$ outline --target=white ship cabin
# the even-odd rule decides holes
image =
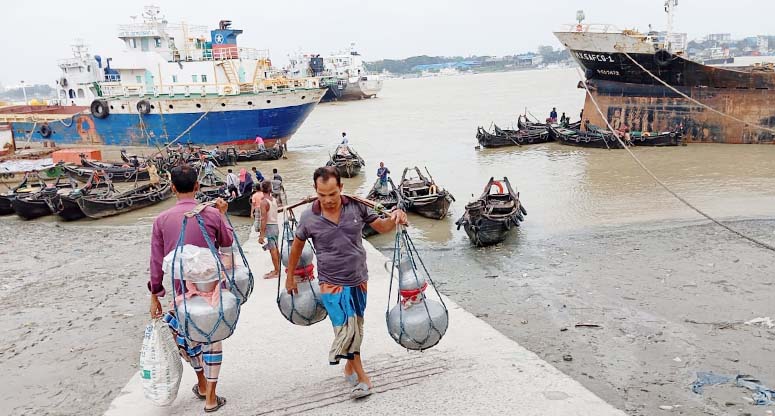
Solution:
[[[147,6],[139,21],[119,26],[118,38],[125,44],[125,49],[120,55],[103,61],[97,57],[97,76],[101,76],[101,82],[93,86],[91,100],[97,95],[104,97],[163,97],[168,98],[215,95],[237,95],[243,93],[255,93],[290,88],[318,88],[317,80],[311,79],[289,80],[276,77],[277,73],[272,67],[268,51],[237,46],[237,38],[243,30],[232,29],[230,20],[221,20],[217,29],[210,30],[205,26],[189,25],[185,23],[172,24],[162,17],[158,7]],[[84,97],[89,104],[89,94],[84,89]],[[74,97],[81,97],[77,89]],[[71,95],[68,89],[67,98]]]
[[[104,76],[101,66],[102,57],[96,56],[92,56],[89,52],[88,47],[84,42],[79,40],[72,47],[73,57],[71,58],[60,60],[58,64],[61,70],[61,74],[60,78],[56,80],[57,90],[57,98],[56,103],[60,105],[69,105],[88,106],[97,95],[97,86],[96,82],[103,80]]]
[[[356,82],[368,76],[363,64],[363,60],[361,56],[355,49],[355,43],[351,43],[349,52],[342,52],[329,56],[325,58],[325,66],[331,75],[342,78],[347,78],[349,82]]]

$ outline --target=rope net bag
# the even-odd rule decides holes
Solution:
[[[213,343],[227,338],[233,334],[239,318],[241,306],[247,301],[253,291],[254,278],[235,231],[233,235],[234,243],[232,247],[222,247],[223,252],[219,252],[206,230],[203,218],[200,213],[208,204],[199,204],[194,210],[185,214],[176,248],[173,252],[170,277],[173,294],[173,307],[179,323],[178,332],[190,341],[202,343]],[[207,244],[207,250],[213,258],[215,272],[207,277],[194,279],[190,272],[187,280],[185,254],[192,246],[184,244],[185,232],[190,218],[194,218]],[[235,245],[241,259],[241,264],[235,264],[233,251]],[[181,282],[180,288],[176,287],[176,279]],[[227,215],[227,221],[232,225]]]
[[[396,232],[390,279],[388,305],[386,311],[386,321],[389,334],[400,345],[408,349],[420,351],[431,348],[440,342],[448,327],[449,321],[449,313],[443,300],[406,229],[402,226],[398,226]],[[430,284],[433,289],[438,300],[428,299],[426,290]],[[390,307],[393,295],[393,282],[398,281],[394,307]],[[390,262],[386,262],[386,269]]]
[[[302,326],[310,326],[327,318],[327,313],[322,303],[319,286],[314,273],[314,249],[311,242],[307,240],[294,273],[297,285],[298,293],[290,294],[285,290],[281,290],[282,277],[278,278],[277,294],[276,301],[281,314],[291,323]],[[287,268],[291,250],[294,239],[297,222],[292,210],[285,210],[282,237],[280,243],[280,254],[282,265]],[[284,276],[288,273],[280,273]]]

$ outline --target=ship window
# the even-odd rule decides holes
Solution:
[[[161,44],[162,46],[161,39],[159,38],[155,38],[155,46],[156,48],[160,48],[162,47]]]
[[[303,101],[306,97],[307,96],[302,96],[301,98]]]
[[[136,81],[138,84],[142,83],[142,77],[138,75],[137,77],[136,75]]]
[[[197,83],[198,81],[198,75],[194,74],[193,76],[192,74],[192,81],[193,83]]]
[[[110,110],[113,110],[115,108],[113,107],[115,106],[111,105],[109,106]]]
[[[221,103],[221,106],[224,107],[227,105],[225,103]]]
[[[91,68],[90,65],[87,65],[87,72],[91,72]]]
[[[171,103],[168,107],[170,108],[168,109],[173,109],[174,108],[172,104]]]
[[[247,103],[250,107],[251,105],[252,107],[253,103],[252,101],[248,101]]]
[[[201,77],[201,82],[206,83],[207,81],[207,76],[204,74],[202,74]]]
[[[71,88],[68,92],[69,98],[75,98],[75,91],[72,89]]]
[[[201,104],[199,103],[197,103],[196,106],[197,108],[201,108]]]
[[[130,44],[131,48],[137,48],[137,43],[135,38],[131,38],[130,40]]]
[[[77,91],[78,98],[84,98],[85,96],[84,90],[80,88]]]
[[[172,75],[172,81],[173,83],[177,83],[178,81],[177,75]]]
[[[269,104],[271,103],[271,100],[267,100],[266,103]]]

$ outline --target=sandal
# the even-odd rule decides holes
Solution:
[[[353,373],[349,375],[345,375],[344,377],[346,381],[347,382],[354,387],[358,385],[359,383],[358,379],[358,375],[354,372]]]
[[[205,400],[206,396],[199,393],[199,390],[198,383],[193,385],[192,391],[197,399],[201,400]]]
[[[208,408],[206,407],[205,406],[204,411],[208,413],[217,411],[226,404],[226,400],[225,398],[220,396],[216,396],[217,402],[216,406],[212,408]]]
[[[350,399],[358,399],[366,397],[372,394],[370,387],[366,383],[360,382],[355,387],[352,391],[350,395]]]

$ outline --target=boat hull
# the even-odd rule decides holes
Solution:
[[[13,210],[19,217],[26,220],[30,220],[53,214],[45,199],[41,198],[34,198],[31,196],[26,198],[14,198],[12,201]]]
[[[67,196],[63,196],[59,198],[59,204],[55,210],[55,212],[59,217],[65,221],[74,221],[80,219],[87,217],[86,216],[79,206],[77,202],[78,198],[72,198]]]
[[[348,82],[347,86],[344,90],[340,99],[345,100],[356,100],[376,97],[377,93],[382,89],[382,82],[381,78],[376,80],[360,80],[356,82]]]
[[[438,194],[436,198],[432,200],[428,200],[427,199],[421,201],[416,199],[411,201],[409,211],[413,212],[419,215],[427,218],[439,220],[445,218],[447,215],[453,199],[446,192],[442,194]]]
[[[14,214],[14,210],[12,204],[12,200],[16,197],[12,195],[0,195],[0,215],[9,215]]]
[[[516,228],[513,224],[511,219],[495,221],[486,218],[482,218],[475,224],[466,222],[463,227],[469,239],[474,245],[482,247],[494,245],[504,241],[512,229]]]
[[[586,33],[558,32],[556,35],[583,69],[587,87],[603,114],[599,113],[592,99],[587,94],[582,117],[593,124],[603,126],[607,121],[617,130],[623,123],[633,131],[680,131],[686,143],[774,143],[775,133],[753,126],[775,128],[775,108],[771,105],[775,98],[775,71],[707,66],[664,51],[655,51],[653,45],[621,34],[607,33]],[[654,78],[652,74],[681,93],[677,93]],[[710,110],[697,102],[721,112],[725,115]],[[688,96],[693,100],[685,99],[681,94]]]
[[[154,205],[159,203],[169,198],[173,195],[170,184],[166,183],[150,198],[144,195],[132,196],[127,198],[115,199],[103,199],[99,197],[95,198],[85,197],[76,200],[83,213],[88,217],[96,219],[116,215]]]
[[[237,96],[195,99],[149,99],[155,110],[141,117],[134,109],[141,98],[137,98],[107,101],[114,109],[103,119],[95,118],[85,110],[61,121],[48,122],[47,138],[42,136],[39,123],[18,121],[12,123],[14,137],[31,137],[32,141],[53,140],[57,143],[132,146],[152,146],[167,143],[182,135],[180,142],[207,145],[231,144],[241,146],[254,146],[255,136],[262,136],[268,148],[278,141],[285,142],[294,134],[318,103],[325,90],[315,89],[286,94]]]

